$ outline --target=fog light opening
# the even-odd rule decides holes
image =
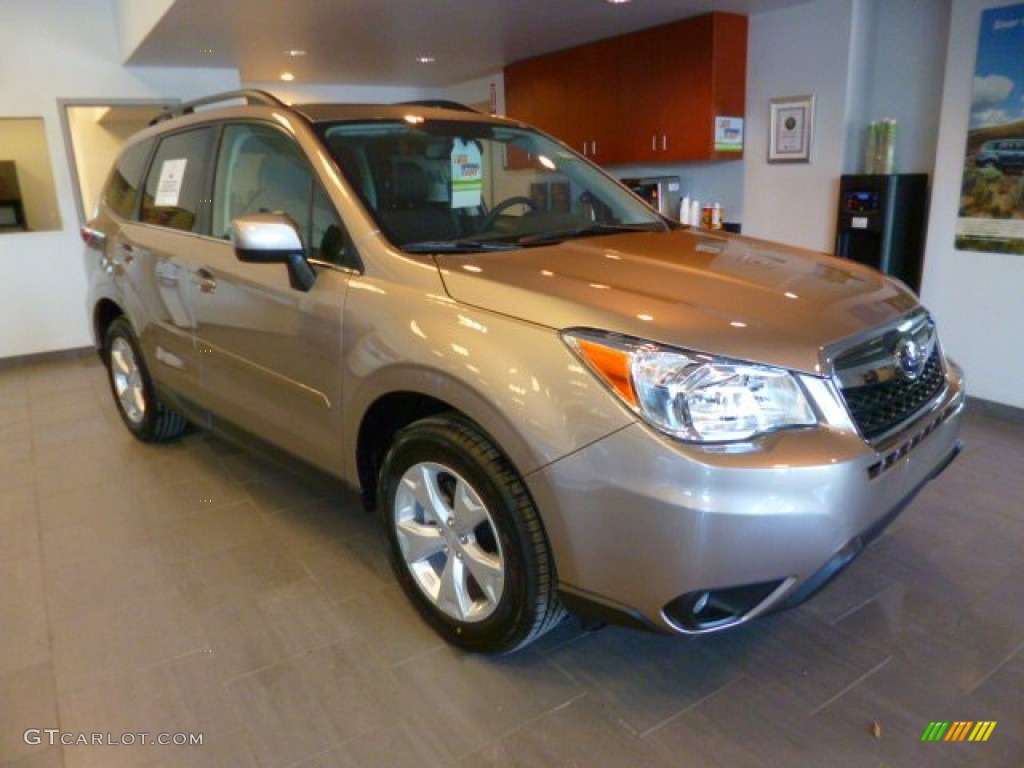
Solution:
[[[664,607],[663,614],[671,623],[688,632],[704,632],[723,628],[741,621],[760,605],[782,585],[784,580],[771,581],[722,589],[700,590],[685,594],[673,600]]]

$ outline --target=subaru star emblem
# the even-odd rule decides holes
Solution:
[[[908,336],[900,340],[895,351],[895,361],[897,369],[904,378],[910,381],[915,381],[920,377],[924,370],[927,360],[925,352],[915,339]]]

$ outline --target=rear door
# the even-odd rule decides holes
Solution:
[[[311,165],[293,138],[273,125],[259,122],[238,122],[224,125],[216,158],[209,243],[193,274],[195,332],[201,363],[204,398],[216,415],[323,467],[336,467],[338,458],[342,308],[351,272],[343,267],[343,254],[348,245],[340,219],[313,174]],[[233,219],[261,212],[283,212],[295,220],[310,258],[318,263],[316,283],[308,293],[291,288],[284,265],[244,263],[237,259],[229,239]]]
[[[190,309],[192,288],[190,277],[194,256],[203,239],[199,235],[208,216],[208,204],[205,194],[214,129],[206,125],[163,136],[157,145],[144,182],[136,221],[123,224],[108,247],[108,255],[123,278],[123,296],[129,316],[139,337],[151,373],[157,381],[192,399],[199,399],[199,372],[193,338],[194,318]]]

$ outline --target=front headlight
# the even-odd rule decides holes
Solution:
[[[562,337],[593,372],[646,422],[677,439],[698,442],[723,442],[744,440],[778,429],[816,425],[817,419],[796,377],[786,370],[668,348],[657,344],[589,331],[570,331]]]

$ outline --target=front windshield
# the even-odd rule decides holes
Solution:
[[[637,230],[662,230],[668,227],[664,219],[604,174],[564,146],[532,130],[483,122],[428,120],[417,118],[406,121],[345,122],[323,127],[324,141],[347,179],[387,237],[399,248],[419,252],[503,249],[545,244],[573,237]]]

